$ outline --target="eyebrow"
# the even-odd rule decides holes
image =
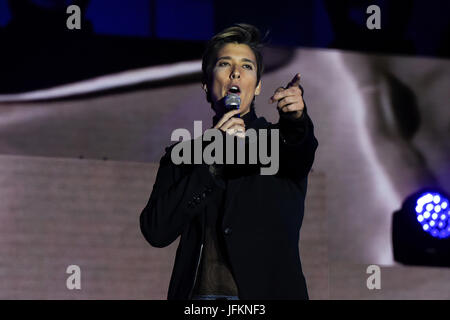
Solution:
[[[255,66],[256,66],[256,64],[253,60],[246,58],[242,58],[241,61],[253,63],[252,64]],[[218,57],[217,61],[224,60],[224,59],[229,60],[233,59],[229,56],[223,56],[219,58]]]

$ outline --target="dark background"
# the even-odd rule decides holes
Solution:
[[[272,46],[324,48],[334,48],[374,53],[400,54],[414,56],[450,57],[450,27],[450,2],[445,0],[422,1],[418,0],[393,1],[381,0],[308,0],[284,2],[242,1],[237,4],[225,1],[187,0],[131,0],[126,2],[117,0],[0,0],[0,34],[2,46],[0,53],[0,68],[5,76],[0,79],[0,93],[15,93],[39,89],[124,70],[178,61],[200,59],[205,43],[213,34],[234,23],[243,22],[254,24],[266,35],[265,41]],[[69,30],[65,27],[68,15],[65,10],[69,4],[78,4],[81,8],[83,21],[81,30]],[[370,30],[366,28],[366,8],[373,3],[381,7],[382,30]]]

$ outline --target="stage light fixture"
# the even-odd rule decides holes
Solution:
[[[450,266],[450,215],[449,198],[447,194],[441,190],[431,189],[427,188],[414,193],[405,199],[400,210],[396,211],[393,216],[392,227],[392,236],[394,256],[394,260],[405,264],[416,265]]]

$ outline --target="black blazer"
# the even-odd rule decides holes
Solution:
[[[280,114],[280,121],[276,124],[271,124],[261,117],[251,122],[247,128],[278,128],[280,132],[280,161],[278,173],[274,175],[263,175],[253,172],[235,170],[228,177],[228,187],[225,194],[225,205],[222,224],[222,228],[233,274],[237,285],[240,299],[308,299],[307,289],[299,254],[299,233],[303,218],[308,174],[311,168],[318,143],[315,137],[313,124],[305,108],[302,117],[296,120],[291,120]],[[161,158],[160,165],[150,198],[140,217],[140,227],[145,238],[152,246],[161,248],[169,245],[181,235],[170,282],[167,299],[190,299],[201,254],[205,225],[206,203],[210,200],[210,195],[223,186],[207,164],[174,165],[170,156],[172,147],[178,143],[166,148],[166,154]]]

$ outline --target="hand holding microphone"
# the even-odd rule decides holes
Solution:
[[[224,102],[226,110],[233,110],[226,112],[214,127],[219,129],[231,135],[237,134],[235,135],[243,139],[245,136],[245,125],[244,120],[240,118],[241,109],[239,108],[241,101],[239,95],[230,93],[226,96]]]

